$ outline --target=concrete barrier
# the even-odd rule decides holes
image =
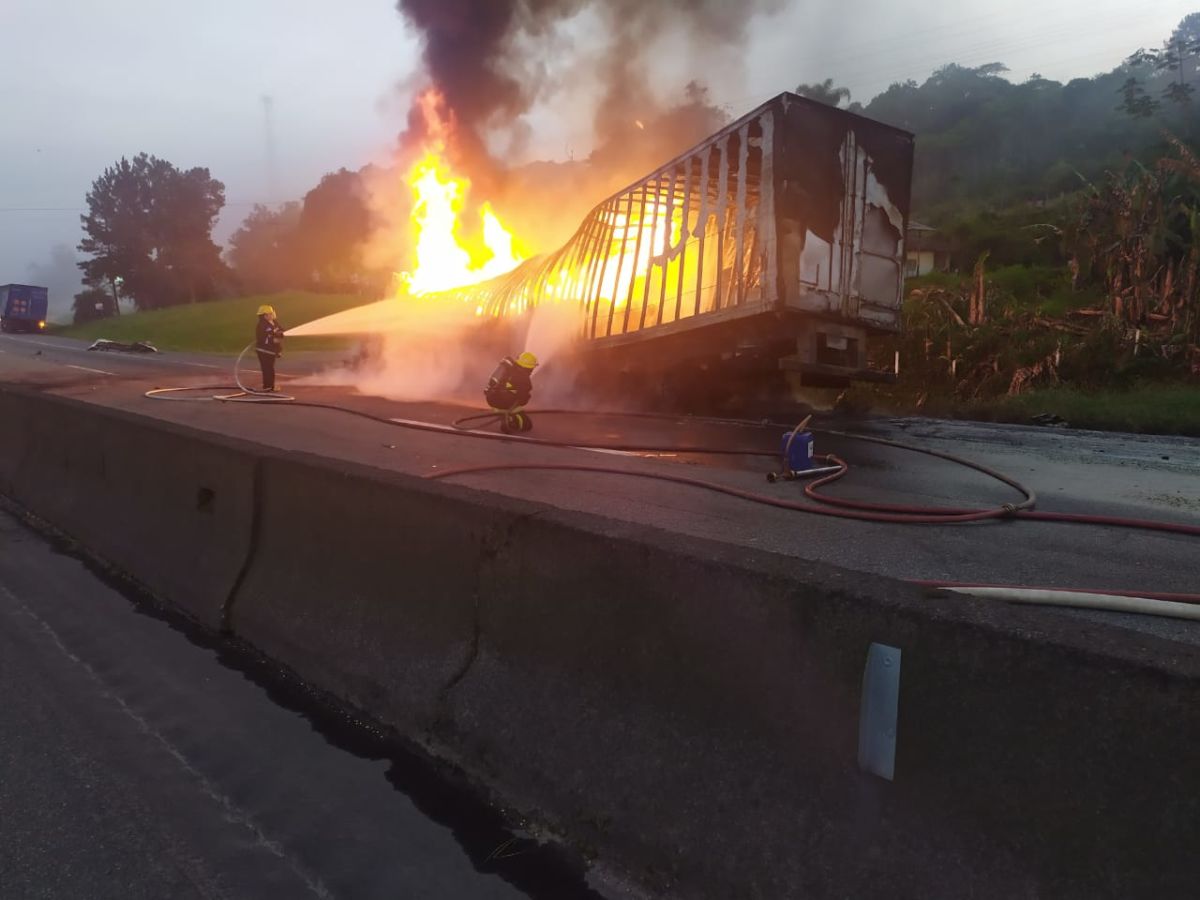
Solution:
[[[527,504],[494,500],[462,489],[297,453],[273,460],[262,472],[262,515],[255,560],[231,610],[234,631],[308,680],[412,735],[425,733],[437,715],[441,694],[459,675],[474,654],[478,598],[492,588],[484,579],[485,562],[503,550],[513,525],[536,510]]]
[[[1189,895],[1200,871],[1192,846],[1200,835],[1200,769],[1192,761],[1200,732],[1200,652],[1195,647],[1053,613],[933,596],[891,581],[324,459],[270,449],[70,401],[2,390],[0,394],[0,486],[21,502],[201,621],[217,625],[222,601],[236,585],[227,625],[310,682],[432,747],[492,787],[506,804],[529,812],[671,897],[876,896],[1072,897]],[[856,765],[863,668],[872,641],[902,650],[894,781],[863,773]]]
[[[311,680],[439,750],[521,809],[536,810],[572,839],[632,868],[634,876],[684,897],[872,895],[884,884],[901,895],[1054,896],[1119,894],[1149,883],[1169,891],[1197,873],[1185,854],[1194,833],[1113,817],[1101,825],[1088,821],[1097,802],[1117,809],[1125,792],[1147,818],[1151,807],[1190,816],[1195,777],[1183,764],[1131,780],[1133,759],[1099,733],[1083,700],[1114,685],[1139,702],[1164,699],[1152,682],[1164,677],[1176,682],[1172,713],[1188,720],[1171,752],[1184,761],[1195,724],[1196,673],[1159,663],[1172,657],[1123,632],[1021,610],[924,595],[902,584],[770,554],[761,554],[318,459],[291,458],[270,463],[265,476],[263,530],[254,567],[235,604],[234,630]],[[899,647],[905,656],[895,782],[862,773],[856,764],[863,666],[872,641]],[[1144,710],[1130,701],[1118,713],[1128,725],[1144,722]],[[1120,870],[1102,864],[1115,854],[1125,861]],[[1062,698],[1047,686],[1071,685]]]
[[[25,393],[16,393],[7,388],[0,390],[0,491],[11,496],[14,478],[25,453],[31,428],[32,406],[27,402]]]
[[[746,897],[867,896],[884,878],[928,897],[932,885],[960,888],[984,872],[1011,889],[1015,881],[991,852],[978,853],[943,823],[902,817],[904,828],[880,825],[889,786],[856,770],[860,686],[870,641],[896,638],[892,621],[916,595],[902,585],[834,569],[613,524],[598,527],[589,517],[558,513],[520,524],[506,554],[494,562],[496,588],[482,608],[478,661],[447,698],[454,731],[443,736],[470,760],[487,762],[489,777],[523,807],[555,810],[561,830],[579,836],[602,855],[636,866],[635,876],[674,896]]]
[[[1200,731],[1200,659],[1177,644],[1064,616],[935,596],[884,579],[557,512],[521,521],[493,566],[494,589],[482,605],[478,659],[447,698],[453,730],[443,736],[522,806],[556,811],[561,827],[609,856],[640,865],[636,874],[673,895],[720,897],[863,896],[1077,897],[1186,894],[1200,871],[1192,846],[1200,832],[1200,769],[1191,761]],[[897,647],[903,655],[894,782],[860,772],[856,765],[863,665],[872,641]]]
[[[0,442],[0,476],[7,494],[108,563],[130,575],[158,597],[211,628],[220,627],[224,608],[246,559],[251,533],[254,476],[259,456],[252,446],[211,435],[201,437],[191,430],[65,398],[7,389],[0,392],[3,426]]]

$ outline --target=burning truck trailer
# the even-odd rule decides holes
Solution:
[[[840,387],[856,380],[892,380],[892,373],[868,369],[867,346],[871,337],[899,330],[911,186],[913,135],[880,123],[785,92],[596,206],[573,236],[559,251],[530,259],[506,275],[450,292],[497,326],[489,332],[511,334],[534,308],[550,303],[575,305],[580,316],[580,338],[573,359],[587,373],[612,380],[625,391],[637,384],[676,396],[708,396],[714,385],[783,384],[781,373],[798,373],[803,384]]]

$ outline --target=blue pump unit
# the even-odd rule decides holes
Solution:
[[[786,469],[793,472],[799,472],[806,471],[812,468],[814,463],[814,446],[813,433],[806,431],[796,433],[790,432],[784,434],[782,438],[781,451]]]

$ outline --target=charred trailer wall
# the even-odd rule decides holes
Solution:
[[[597,347],[638,342],[715,322],[773,310],[777,303],[773,184],[770,162],[774,152],[773,111],[763,108],[598,205],[567,244],[556,252],[527,262],[512,273],[479,286],[468,294],[483,315],[511,317],[545,302],[571,302],[582,308],[582,337]]]
[[[903,295],[904,239],[910,210],[913,136],[876,122],[791,95],[780,97],[781,115],[776,134],[777,219],[780,267],[780,294],[783,306],[860,324],[874,330],[895,331],[899,326],[899,311]]]
[[[871,335],[899,331],[903,296],[904,244],[909,217],[914,146],[912,134],[790,94],[777,100],[780,107],[775,153],[777,242],[779,257],[778,303],[794,339],[794,351],[778,358],[779,368],[799,372],[808,383],[841,385],[855,379],[890,380],[891,376],[867,370],[867,346]]]

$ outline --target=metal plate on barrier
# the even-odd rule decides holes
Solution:
[[[901,661],[901,649],[872,642],[869,648],[864,675],[861,698],[858,761],[860,768],[890,781],[894,779]]]

